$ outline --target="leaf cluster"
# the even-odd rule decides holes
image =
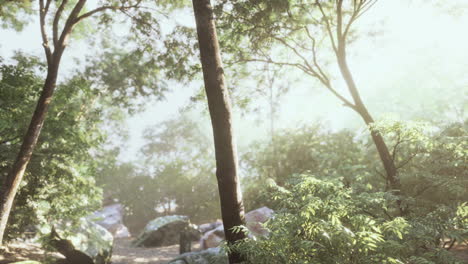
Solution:
[[[90,86],[89,82],[79,76],[73,77],[58,85],[55,98],[49,110],[48,120],[45,124],[36,149],[26,172],[22,186],[17,196],[11,217],[11,224],[7,230],[9,237],[15,236],[17,232],[24,231],[27,227],[34,231],[34,225],[45,223],[61,219],[75,219],[87,214],[100,203],[101,191],[96,186],[94,179],[96,165],[93,160],[90,150],[99,146],[105,139],[105,134],[99,129],[102,121],[102,112],[97,103],[99,96]],[[17,153],[30,120],[30,116],[33,110],[43,84],[43,80],[38,74],[44,70],[44,66],[38,62],[37,58],[17,55],[13,64],[1,63],[0,96],[1,107],[0,112],[1,119],[0,138],[1,161],[0,166],[0,181],[8,173]]]

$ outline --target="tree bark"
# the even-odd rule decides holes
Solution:
[[[66,22],[60,37],[54,45],[54,51],[51,52],[46,31],[46,17],[51,1],[51,0],[46,1],[40,0],[39,4],[40,26],[43,44],[47,61],[47,74],[45,82],[27,131],[25,135],[19,152],[10,172],[0,187],[0,247],[3,243],[3,239],[13,203],[26,169],[38,140],[51,102],[56,85],[59,67],[62,56],[66,46],[66,42],[76,22],[75,20],[86,2],[86,0],[80,0],[76,3],[69,16]],[[58,36],[57,27],[54,25],[53,32],[54,36]],[[54,20],[61,18],[57,15]],[[66,4],[65,0],[61,3]]]
[[[337,51],[337,57],[340,70],[350,92],[355,104],[353,108],[361,117],[368,126],[370,126],[374,123],[373,119],[362,100],[351,73],[346,59],[346,53],[343,46]],[[391,188],[396,194],[400,194],[401,186],[396,167],[392,156],[381,134],[374,129],[370,128],[371,135],[385,170],[387,178]]]
[[[230,100],[228,91],[225,86],[223,70],[212,9],[210,0],[192,0],[196,21],[201,61],[203,72],[205,87],[213,130],[215,147],[216,163],[217,168],[216,173],[220,197],[222,218],[227,242],[231,245],[237,241],[245,238],[245,234],[232,232],[232,227],[243,225],[244,219],[244,211],[241,192],[237,174],[237,158],[236,147],[233,135],[231,111]],[[242,259],[238,253],[234,252],[229,252],[229,263],[240,263]]]
[[[51,65],[49,65],[46,79],[39,99],[28,129],[24,137],[22,145],[11,170],[2,184],[0,192],[0,245],[2,245],[3,238],[6,227],[15,196],[18,190],[27,166],[31,158],[34,149],[37,143],[53,95],[56,85],[60,56],[55,56]]]

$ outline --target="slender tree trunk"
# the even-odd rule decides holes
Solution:
[[[269,88],[269,93],[270,115],[270,126],[271,142],[273,157],[273,162],[272,166],[273,170],[273,175],[274,179],[278,182],[279,170],[279,162],[277,153],[275,127],[275,112],[276,114],[275,105],[274,86],[274,77],[270,77],[268,90]],[[281,185],[282,187],[282,183],[278,183]]]
[[[18,190],[27,166],[31,158],[34,149],[37,143],[53,94],[56,85],[60,56],[55,56],[53,62],[49,65],[47,75],[42,92],[37,104],[28,129],[24,137],[22,145],[11,170],[2,184],[0,192],[0,246],[2,243],[4,234],[15,196]]]
[[[41,34],[47,62],[47,76],[39,99],[28,129],[24,137],[22,145],[16,159],[10,172],[0,187],[0,247],[2,244],[4,235],[10,212],[12,208],[14,199],[24,174],[40,135],[55,88],[61,59],[66,46],[67,40],[71,33],[74,26],[83,19],[101,10],[102,9],[96,9],[78,17],[87,0],[81,0],[77,1],[66,20],[63,30],[59,30],[58,25],[61,14],[67,4],[66,0],[62,1],[57,10],[55,15],[52,29],[54,49],[52,53],[50,46],[46,28],[46,18],[50,5],[52,1],[39,0],[39,13]]]
[[[221,205],[221,210],[225,233],[228,244],[232,244],[241,239],[245,238],[244,233],[233,233],[232,228],[243,224],[244,220],[244,211],[239,181],[237,175],[237,158],[236,147],[233,136],[231,111],[229,94],[224,82],[224,77],[212,8],[209,0],[192,0],[196,21],[201,60],[203,72],[205,87],[212,124],[215,146],[216,164],[217,168],[216,173]],[[241,256],[237,253],[233,252],[229,254],[229,261],[231,264],[241,262]]]
[[[338,62],[341,73],[346,83],[355,104],[354,110],[357,112],[368,126],[372,125],[374,121],[372,117],[368,111],[361,98],[353,78],[346,60],[346,54],[344,48],[340,48],[337,54]],[[400,181],[397,174],[397,170],[392,156],[382,136],[378,131],[371,129],[371,135],[383,165],[386,172],[387,179],[389,183],[392,190],[397,194],[399,194],[401,190],[401,186]]]

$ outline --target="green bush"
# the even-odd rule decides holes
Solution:
[[[15,201],[6,231],[7,239],[15,238],[23,234],[28,230],[34,231],[34,226],[48,223],[62,219],[75,219],[88,214],[100,205],[101,191],[97,186],[94,179],[96,164],[90,150],[99,146],[104,140],[105,136],[99,126],[102,121],[101,108],[91,103],[99,97],[98,92],[90,88],[90,83],[77,74],[58,85],[45,123]],[[17,54],[12,64],[0,60],[0,180],[1,183],[9,171],[21,145],[23,136],[28,126],[44,80],[38,73],[44,73],[44,65],[36,58]]]
[[[402,185],[402,194],[399,198],[387,192],[388,187],[374,146],[350,132],[331,133],[317,127],[286,131],[279,134],[273,143],[256,143],[250,152],[244,155],[243,167],[251,173],[246,180],[245,192],[246,202],[249,207],[268,205],[279,213],[269,224],[272,231],[270,239],[257,241],[249,240],[239,246],[252,263],[276,263],[298,263],[367,263],[383,263],[387,262],[406,263],[456,263],[449,251],[454,244],[466,242],[468,235],[466,198],[468,194],[468,168],[467,123],[457,123],[442,127],[420,123],[386,121],[374,125],[384,137],[392,153]],[[360,225],[374,226],[369,230],[363,229],[371,236],[354,243]],[[396,209],[396,199],[401,200],[405,209],[403,215]],[[312,234],[305,232],[311,225],[317,232]],[[343,234],[344,227],[353,232]],[[298,178],[292,177],[295,173],[304,175]],[[331,238],[323,237],[324,232]],[[330,217],[339,219],[338,223]]]
[[[435,235],[441,231],[436,229],[458,229],[459,234],[465,233],[464,240],[468,229],[466,221],[466,204],[459,205],[458,214],[434,212],[424,217],[397,217],[392,210],[396,197],[387,192],[364,192],[358,193],[346,187],[339,180],[321,180],[309,174],[304,174],[293,178],[285,188],[272,184],[270,194],[280,209],[266,225],[270,232],[269,236],[262,238],[248,238],[230,249],[240,251],[246,258],[248,263],[315,263],[319,264],[350,263],[458,263],[447,250],[435,246]]]

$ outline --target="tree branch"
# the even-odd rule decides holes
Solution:
[[[330,91],[339,99],[343,102],[344,106],[350,107],[352,109],[356,111],[357,111],[357,108],[355,104],[354,104],[350,101],[340,94],[332,87],[330,83],[325,84],[325,86],[329,91]]]
[[[392,152],[391,157],[393,162],[394,161],[395,161],[396,152],[398,147],[403,141],[401,139],[401,133],[398,133],[397,136],[397,141],[394,146]]]
[[[297,68],[301,70],[305,73],[310,75],[307,68],[303,66],[304,65],[298,63],[294,63],[284,62],[274,61],[271,59],[270,58],[266,59],[253,58],[249,58],[247,59],[243,59],[235,61],[232,62],[231,65],[236,63],[243,62],[255,62],[268,63],[283,66],[289,66]]]
[[[76,18],[76,19],[74,22],[75,24],[78,23],[84,19],[93,15],[99,12],[101,12],[107,10],[118,10],[122,8],[123,7],[115,6],[102,6],[98,8],[97,8],[86,13]]]
[[[17,139],[21,138],[21,136],[17,136],[10,138],[2,140],[1,142],[0,140],[0,145],[2,145],[6,143],[10,142]]]
[[[400,169],[409,163],[413,158],[417,156],[418,153],[414,153],[416,154],[411,155],[408,159],[404,161],[397,166],[396,165],[396,170],[399,170]]]
[[[46,14],[48,11],[52,0],[47,0],[46,3],[45,10],[46,8]]]
[[[40,0],[39,2],[40,22],[41,35],[43,43],[42,45],[43,45],[45,51],[46,57],[48,63],[49,65],[52,61],[52,53],[49,45],[47,33],[46,29],[45,20],[49,7],[51,0],[48,0],[44,6],[44,0]]]
[[[280,42],[284,45],[290,49],[303,61],[305,65],[309,70],[314,77],[319,77],[317,73],[309,63],[307,59],[294,47],[288,43],[287,42],[287,41],[282,38],[281,38],[274,36],[272,38]]]
[[[142,1],[143,0],[139,0],[136,4],[127,6],[121,5],[123,6],[102,6],[88,12],[76,18],[75,24],[76,23],[78,23],[84,19],[93,15],[100,12],[107,10],[127,10],[133,8],[139,8]]]
[[[66,41],[73,27],[76,23],[75,22],[76,18],[81,11],[83,7],[86,2],[86,0],[79,0],[74,7],[67,19],[64,27],[59,39],[57,43],[59,45],[55,48],[59,50],[57,51],[63,50],[64,46],[66,45]]]
[[[326,29],[328,33],[330,40],[332,44],[332,47],[335,52],[337,52],[337,45],[336,47],[334,36],[333,36],[330,23],[327,17],[319,0],[316,0],[316,5],[318,6],[326,25]]]
[[[350,19],[347,24],[343,33],[343,38],[344,36],[345,40],[349,32],[350,28],[353,23],[357,18],[359,13],[359,11],[362,6],[363,1],[359,1],[358,5],[355,0],[354,2],[353,7],[353,12]]]
[[[362,212],[376,219],[380,218],[376,215],[364,209],[362,209]]]
[[[342,42],[344,42],[342,27],[342,6],[343,0],[337,0],[337,28],[336,26],[337,35],[338,48],[339,50],[342,45]]]
[[[391,220],[395,218],[391,216],[386,209],[383,209],[384,214]]]
[[[148,22],[140,18],[136,17],[132,15],[127,12],[128,9],[121,9],[122,13],[124,14],[133,20],[139,23],[145,24],[146,26],[155,32],[158,32],[158,29],[154,27],[152,23],[148,23]]]
[[[373,6],[377,3],[377,0],[362,0],[363,3],[361,7],[358,15],[357,15],[355,20],[356,20],[369,10]]]
[[[420,190],[413,196],[414,198],[419,196],[423,194],[423,193],[429,189],[442,186],[451,184],[452,181],[448,180],[446,181],[442,181],[437,184],[431,185],[429,185]]]
[[[312,42],[312,49],[311,49],[313,57],[313,62],[315,67],[316,67],[320,74],[326,82],[326,83],[330,83],[330,81],[328,77],[324,72],[321,67],[318,63],[317,58],[316,43],[316,39],[313,37],[312,36],[308,28],[306,26],[305,28],[306,34]]]
[[[457,240],[455,239],[453,239],[450,243],[448,247],[446,249],[448,251],[450,251],[455,244]],[[445,248],[445,244],[444,247]]]
[[[53,37],[54,47],[58,46],[58,26],[60,19],[62,13],[68,1],[69,0],[62,0],[62,1],[56,12],[53,22]]]

